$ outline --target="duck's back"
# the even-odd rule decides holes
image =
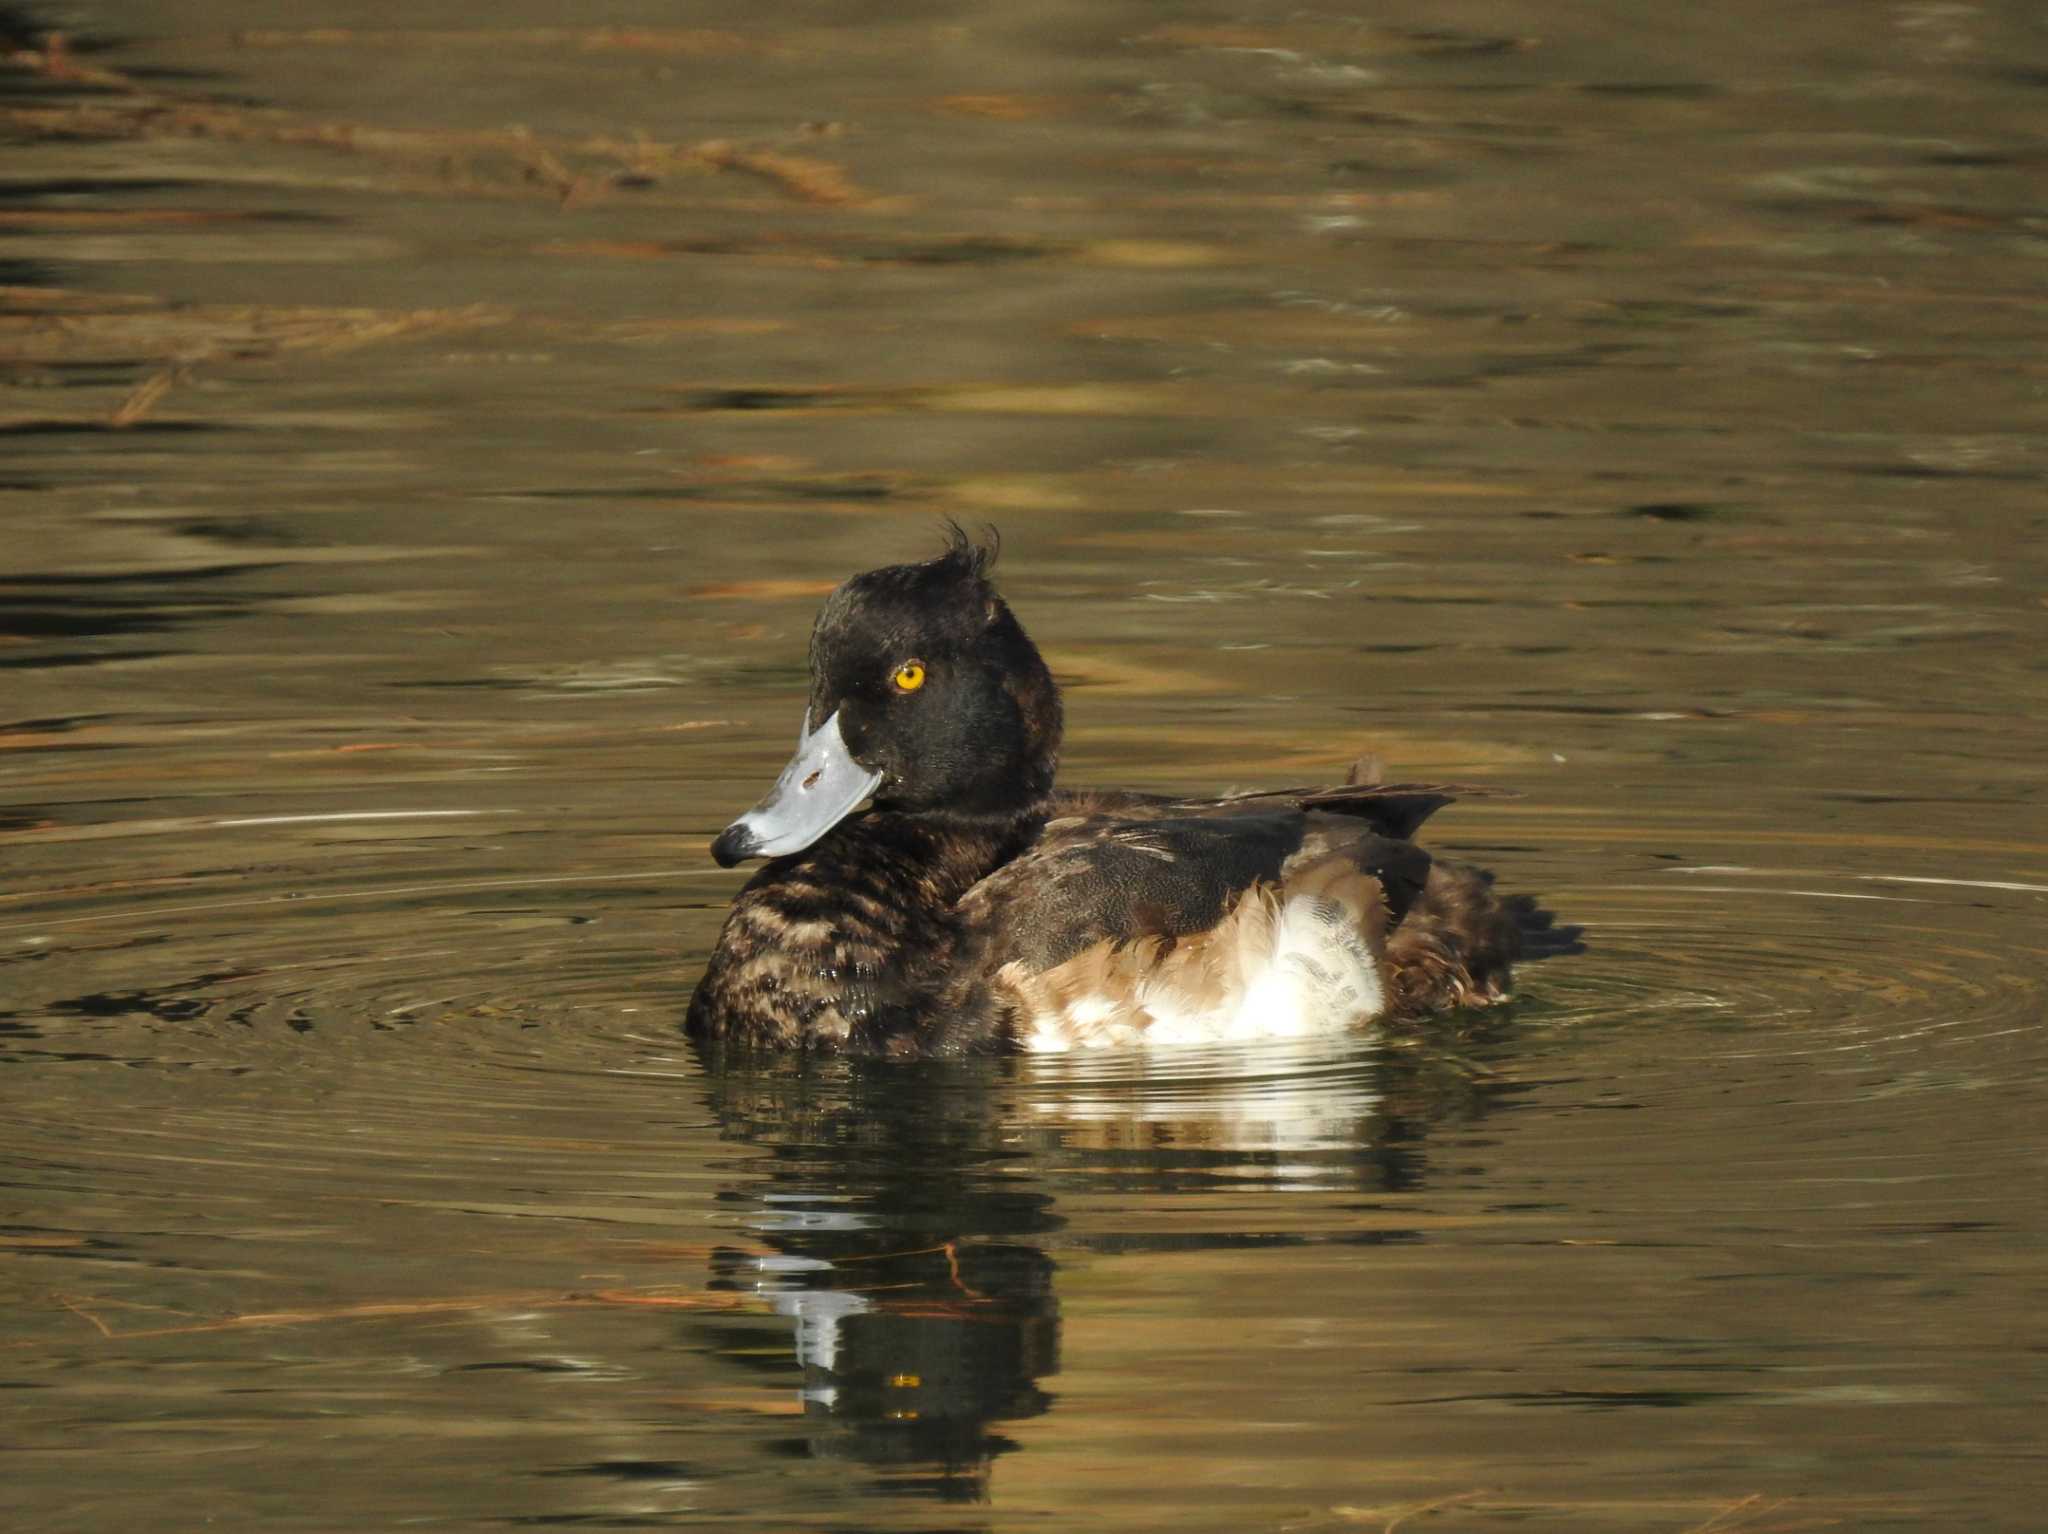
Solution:
[[[958,907],[965,943],[951,1027],[1000,1032],[1010,1046],[1037,1051],[1280,1037],[1348,1027],[1373,1018],[1497,996],[1513,956],[1515,931],[1476,873],[1434,861],[1408,834],[1451,795],[1432,787],[1284,791],[1204,801],[1170,801],[1131,795],[1068,795],[1033,847],[970,889]]]

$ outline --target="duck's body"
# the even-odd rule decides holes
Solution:
[[[1284,790],[1194,801],[1051,787],[1060,730],[1059,695],[1037,652],[985,578],[990,555],[958,538],[941,558],[855,576],[831,597],[814,632],[812,698],[798,755],[767,800],[721,835],[713,851],[723,864],[761,853],[773,858],[739,893],[688,1013],[692,1035],[760,1046],[911,1055],[1176,1044],[1295,1035],[1504,997],[1519,934],[1482,873],[1435,860],[1410,837],[1452,794],[1425,784]]]

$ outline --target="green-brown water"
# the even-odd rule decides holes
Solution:
[[[22,1529],[599,1526],[1747,1531],[2038,1527],[2048,1234],[2043,656],[2048,654],[2048,221],[2042,218],[2048,29],[2028,5],[1442,6],[563,7],[356,7],[170,4],[11,12],[0,92],[0,850],[0,1510]],[[732,888],[705,843],[777,770],[796,728],[810,612],[843,574],[931,550],[942,514],[1003,528],[1005,589],[1068,687],[1068,781],[1176,787],[1314,781],[1371,750],[1400,775],[1511,785],[1526,797],[1451,808],[1430,835],[1584,927],[1585,952],[1528,968],[1517,1004],[1395,1041],[1010,1065],[706,1070],[677,1025]]]

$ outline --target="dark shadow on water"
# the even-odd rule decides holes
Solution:
[[[135,659],[165,651],[94,653],[84,642],[155,633],[249,615],[264,598],[204,586],[272,570],[276,560],[227,559],[167,569],[119,570],[92,573],[27,571],[0,576],[0,636],[27,649],[0,659],[0,668],[17,669],[87,665],[110,659]],[[202,555],[268,537],[259,523],[245,528],[224,518],[178,526],[177,532],[193,540],[194,552]]]
[[[28,582],[0,583],[0,634],[28,644],[74,644],[81,640],[159,633],[192,623],[246,616],[254,606],[249,600],[225,595],[170,594],[154,588],[168,577],[160,575],[108,583],[94,576],[60,584],[54,582],[27,589]],[[4,664],[13,669],[91,664],[103,660],[135,658],[135,652],[95,655],[69,648],[8,657]],[[231,573],[226,571],[179,572],[184,578]]]
[[[202,422],[149,420],[119,426],[105,420],[76,420],[51,417],[27,419],[0,425],[0,437],[28,438],[70,436],[107,436],[116,438],[205,434],[230,429]]]

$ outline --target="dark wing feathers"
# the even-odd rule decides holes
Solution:
[[[1245,799],[1283,798],[1306,808],[1361,819],[1382,836],[1404,839],[1410,838],[1433,813],[1458,799],[1519,797],[1513,791],[1466,784],[1401,783],[1292,789],[1245,795]]]
[[[1286,803],[1256,806],[1249,797],[1230,801],[1165,801],[1141,807],[1154,814],[1076,815],[1052,820],[1035,846],[970,889],[957,910],[967,931],[987,934],[974,967],[985,975],[1013,961],[1039,973],[1096,944],[1175,940],[1209,931],[1255,885],[1285,889],[1295,871],[1340,859],[1378,880],[1391,918],[1397,921],[1426,886],[1432,860],[1424,850],[1405,839],[1381,835],[1348,816],[1303,812]]]
[[[1065,817],[1050,822],[1038,844],[970,889],[958,908],[966,930],[990,933],[984,968],[1021,959],[1033,971],[1045,969],[1100,941],[1128,942],[1143,938],[1172,939],[1213,927],[1234,897],[1257,882],[1275,879],[1287,858],[1299,847],[1303,824],[1299,814],[1214,818],[1163,815],[1144,819],[1104,816]]]
[[[1360,820],[1381,836],[1409,839],[1434,812],[1460,798],[1518,798],[1512,791],[1477,785],[1453,784],[1395,783],[1254,790],[1204,799],[1178,799],[1121,791],[1062,791],[1052,796],[1056,815],[1113,815],[1131,819],[1275,812],[1288,809],[1319,810]]]

